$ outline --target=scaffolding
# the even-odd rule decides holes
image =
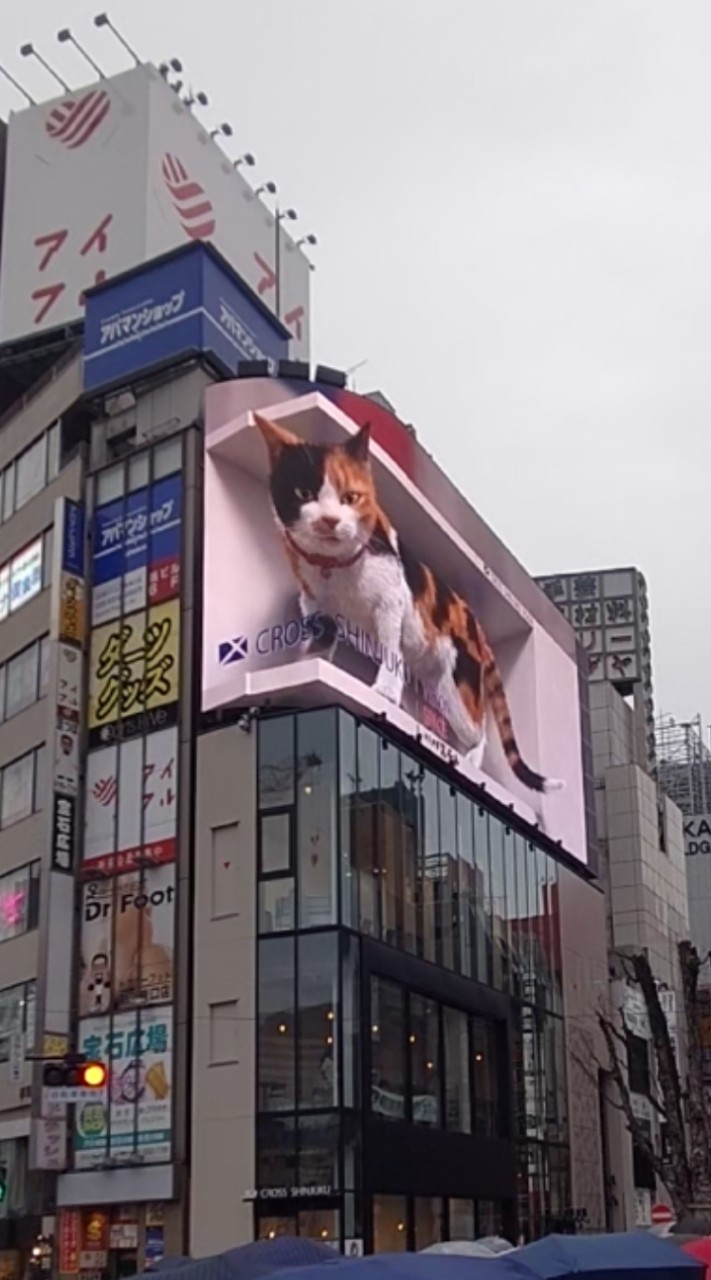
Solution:
[[[686,816],[711,813],[711,749],[705,744],[700,714],[688,722],[677,722],[672,716],[662,715],[656,721],[655,730],[658,782],[664,791]]]

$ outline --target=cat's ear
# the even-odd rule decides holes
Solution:
[[[370,433],[371,428],[369,423],[365,423],[356,434],[349,437],[344,447],[345,452],[352,458],[357,461],[363,463],[367,462],[369,453]]]
[[[253,420],[263,437],[267,446],[272,466],[276,463],[283,449],[290,446],[297,446],[302,443],[298,437],[283,427],[269,420],[257,413],[253,413]]]

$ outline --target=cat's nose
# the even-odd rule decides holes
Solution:
[[[331,516],[321,516],[318,522],[318,528],[326,532],[333,531],[337,526],[340,518]]]

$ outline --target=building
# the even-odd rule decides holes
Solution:
[[[49,231],[33,221],[51,192],[63,206],[62,104],[21,111],[10,126],[0,300],[8,411],[0,424],[4,522],[0,534],[0,670],[5,676],[0,744],[0,1002],[6,1061],[0,1063],[0,1165],[7,1163],[9,1195],[0,1207],[0,1260],[8,1280],[19,1280],[34,1243],[51,1236],[59,1274],[126,1275],[167,1253],[205,1254],[257,1236],[299,1231],[358,1253],[495,1230],[532,1237],[553,1226],[604,1225],[605,1193],[598,1082],[584,1058],[597,1039],[589,1011],[607,982],[606,914],[597,876],[592,747],[585,662],[570,626],[387,405],[347,391],[343,374],[306,364],[307,277],[292,241],[281,241],[288,311],[266,303],[242,241],[219,234],[237,192],[216,148],[151,67],[102,84],[100,131],[121,95],[131,99],[148,140],[144,171],[130,202],[118,194],[111,220],[78,257],[36,310],[37,279],[82,231],[72,223],[41,268],[31,252]],[[355,470],[369,447],[380,500],[406,544],[434,634],[456,626],[457,680],[418,675],[391,628],[397,592],[374,612],[365,591],[299,615],[295,580],[268,505],[268,468],[299,441],[347,446]],[[110,1088],[67,1102],[46,1084],[45,1061],[75,1051],[109,1065]],[[175,214],[177,158],[212,200],[217,229],[198,245]],[[308,599],[327,595],[344,566],[288,543]],[[97,219],[113,189],[108,152],[77,159]],[[518,739],[516,747],[487,647],[443,580],[473,601],[497,661]],[[475,729],[483,674],[502,728],[482,744]],[[300,477],[287,502],[312,502],[314,477]],[[119,119],[111,146],[131,145],[133,124]],[[349,487],[343,507],[358,507],[364,492]],[[263,210],[244,197],[263,237]],[[538,789],[542,774],[566,787]]]
[[[655,1067],[644,1000],[626,975],[621,958],[628,952],[648,955],[683,1067],[683,1034],[677,1034],[676,1015],[682,996],[676,947],[689,933],[689,899],[687,894],[682,813],[660,784],[665,766],[660,744],[653,739],[653,682],[646,588],[642,574],[634,567],[553,577],[540,580],[543,588],[569,616],[590,656],[590,707],[599,847],[599,877],[606,899],[610,986],[608,1009],[615,1013],[622,1008],[628,1045],[628,1077],[635,1113],[658,1150],[662,1146],[659,1116],[649,1098],[654,1092]],[[603,1101],[601,1112],[605,1152],[608,1224],[616,1230],[650,1225],[652,1205],[667,1198],[643,1152],[636,1147],[616,1111]],[[612,1093],[601,1059],[602,1099]]]

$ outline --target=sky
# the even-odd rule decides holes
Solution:
[[[260,0],[143,0],[107,0],[111,19],[144,60],[182,59],[187,81],[210,94],[203,123],[231,122],[230,157],[249,149],[257,156],[256,179],[276,181],[283,199],[298,209],[298,232],[318,235],[314,251],[312,357],[351,370],[356,390],[379,390],[533,575],[632,564],[645,574],[650,596],[656,710],[711,724],[711,680],[706,659],[711,632],[711,591],[707,594],[711,492],[711,9],[706,0]],[[109,33],[91,24],[102,0],[29,0],[3,7],[0,60],[39,100],[55,95],[52,80],[17,51],[30,40],[74,86],[86,83],[88,69],[71,46],[56,43],[57,27],[67,25],[110,75],[131,65]],[[13,89],[0,79],[0,116],[22,104]]]

